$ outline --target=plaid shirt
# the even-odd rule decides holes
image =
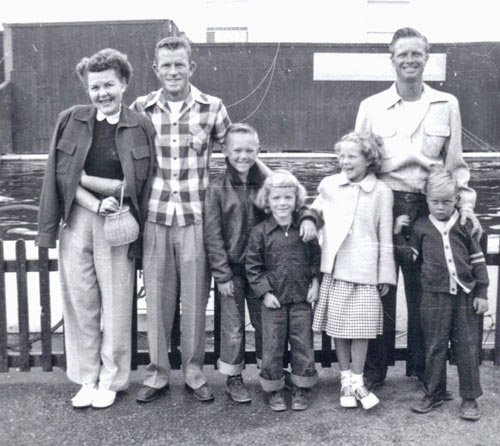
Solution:
[[[177,120],[172,120],[170,110],[162,89],[136,99],[131,108],[147,116],[152,122],[155,128],[157,137],[155,142],[157,161],[148,208],[147,220],[154,223],[170,226],[185,226],[202,222],[204,197],[209,179],[208,175],[211,151],[214,142],[221,143],[230,122],[226,109],[220,99],[203,93],[191,84],[189,94],[185,100]]]

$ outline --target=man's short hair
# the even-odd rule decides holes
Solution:
[[[425,45],[425,48],[427,55],[430,51],[430,45],[426,37],[416,29],[409,27],[404,27],[406,28],[401,28],[397,30],[394,34],[389,46],[390,53],[393,55],[394,53],[394,48],[397,41],[404,38],[421,38]]]
[[[255,128],[250,125],[246,123],[232,123],[228,128],[225,134],[224,140],[226,144],[228,139],[230,135],[239,134],[246,134],[255,136],[258,142],[259,142],[259,137],[258,133]]]
[[[186,37],[180,36],[170,36],[160,40],[156,45],[155,50],[155,58],[157,61],[158,52],[162,49],[171,50],[184,49],[188,55],[188,59],[191,60],[191,56],[192,52],[191,47],[189,41]]]

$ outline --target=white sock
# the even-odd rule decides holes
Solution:
[[[343,387],[352,385],[351,384],[351,371],[350,369],[348,370],[340,371],[341,379],[341,386]]]
[[[363,374],[364,373],[359,374],[351,373],[350,379],[352,388],[355,389],[362,387],[364,385]]]

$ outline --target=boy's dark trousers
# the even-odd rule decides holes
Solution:
[[[459,291],[457,295],[435,292],[424,292],[421,304],[421,321],[426,341],[426,366],[424,376],[424,390],[429,397],[434,400],[441,400],[446,387],[446,367],[448,344],[451,339],[451,348],[456,356],[459,381],[460,397],[468,399],[474,399],[482,395],[479,373],[479,345],[478,341],[479,325],[481,315],[477,315],[473,307],[473,293],[469,294]]]
[[[401,267],[404,279],[408,318],[406,376],[416,376],[422,380],[425,366],[425,355],[424,338],[420,320],[420,305],[422,294],[420,278],[421,268],[419,264],[403,265],[396,254],[395,258],[397,271]],[[369,341],[364,373],[366,379],[376,383],[384,380],[387,373],[387,367],[394,363],[395,350],[396,304],[397,288],[391,286],[389,292],[381,298],[384,312],[383,335]],[[394,191],[394,201],[393,212],[394,220],[401,215],[410,215],[410,226],[403,229],[403,235],[409,235],[412,226],[419,217],[428,215],[428,210],[424,195],[419,193],[410,193]]]
[[[245,300],[247,304],[251,323],[255,331],[255,349],[258,366],[260,365],[262,354],[262,348],[261,335],[262,331],[261,312],[261,302],[251,291],[247,279],[241,276],[233,276],[234,294],[232,297],[224,297],[220,296],[221,312],[221,350],[218,365],[221,372],[228,375],[236,375],[240,374],[244,366],[245,340]]]
[[[269,392],[280,390],[285,386],[285,380],[283,366],[283,362],[287,340],[290,344],[291,358],[291,381],[296,387],[311,388],[317,381],[318,376],[315,368],[312,323],[312,312],[311,305],[306,302],[282,304],[280,308],[274,309],[269,309],[262,303],[262,323],[263,331],[262,335],[263,353],[260,381],[264,391]]]

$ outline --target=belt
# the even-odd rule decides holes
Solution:
[[[425,195],[421,193],[417,193],[400,191],[393,191],[394,196],[395,198],[403,201],[408,203],[417,202],[425,202],[426,200]]]

